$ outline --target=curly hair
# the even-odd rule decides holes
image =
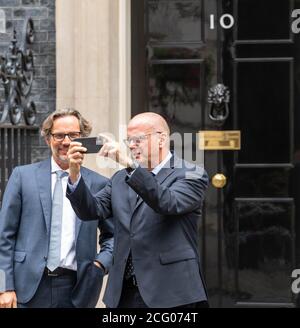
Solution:
[[[46,118],[42,124],[41,129],[41,136],[47,138],[50,136],[54,121],[59,118],[67,116],[75,116],[79,121],[80,126],[80,130],[82,137],[86,137],[89,136],[92,130],[92,127],[89,121],[86,120],[77,110],[70,108],[64,108],[66,109],[59,110],[52,113]]]

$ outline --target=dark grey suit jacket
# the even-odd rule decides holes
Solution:
[[[6,290],[16,290],[18,303],[26,303],[34,296],[46,265],[49,244],[51,213],[51,159],[41,162],[15,168],[9,180],[5,191],[0,214],[0,270],[4,270],[5,280],[1,287],[0,292]],[[84,222],[76,218],[76,238],[77,282],[72,295],[72,302],[77,307],[94,307],[97,302],[102,284],[103,274],[102,270],[91,264],[96,258],[109,270],[112,260],[113,238],[113,223],[111,218],[107,220]],[[89,189],[93,192],[101,190],[106,184],[108,179],[86,168],[82,168],[81,173],[84,178]],[[97,254],[97,227],[101,230],[99,242],[102,250]]]
[[[106,187],[95,195],[89,189],[83,176],[74,192],[67,190],[68,196],[78,217],[83,220],[107,218],[113,214],[115,221],[115,240],[113,258],[113,264],[110,272],[104,301],[108,307],[115,307],[119,304],[126,261],[131,248],[135,272],[140,293],[146,304],[150,307],[173,307],[200,301],[207,299],[203,281],[200,271],[200,260],[198,252],[198,227],[201,216],[201,209],[205,191],[208,181],[207,175],[203,169],[196,167],[173,156],[170,162],[155,177],[145,169],[139,167],[129,177],[125,169],[116,173]],[[136,192],[141,198],[136,203]]]

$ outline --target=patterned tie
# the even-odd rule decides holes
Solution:
[[[61,170],[55,172],[57,175],[56,183],[54,188],[52,204],[51,228],[50,235],[50,239],[48,255],[47,266],[50,271],[54,271],[58,267],[60,262],[61,240],[62,212],[63,214],[63,197],[62,178],[68,175],[68,173]]]
[[[134,274],[134,269],[132,261],[132,256],[131,251],[130,251],[127,261],[125,269],[125,279],[127,280],[131,278]]]
[[[130,251],[129,256],[128,256],[125,269],[125,279],[127,280],[131,278],[134,274],[134,266],[133,266],[131,250]],[[137,193],[136,196],[136,204],[139,200],[140,197]]]

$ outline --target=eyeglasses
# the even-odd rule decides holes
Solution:
[[[80,138],[81,134],[81,132],[71,132],[66,134],[64,133],[51,133],[51,135],[55,141],[61,142],[66,138],[64,137],[68,136],[68,138],[72,141],[77,138]]]
[[[148,138],[148,136],[155,134],[160,134],[163,132],[155,132],[151,133],[138,136],[133,137],[129,137],[129,138],[123,140],[126,145],[129,146],[130,146],[131,142],[132,142],[136,145],[138,146],[143,141]]]

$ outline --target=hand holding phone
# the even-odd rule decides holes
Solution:
[[[85,147],[87,149],[86,154],[94,153],[98,153],[102,147],[103,146],[103,142],[102,138],[96,137],[85,137],[81,138],[77,138],[72,141],[80,142],[84,148]]]

